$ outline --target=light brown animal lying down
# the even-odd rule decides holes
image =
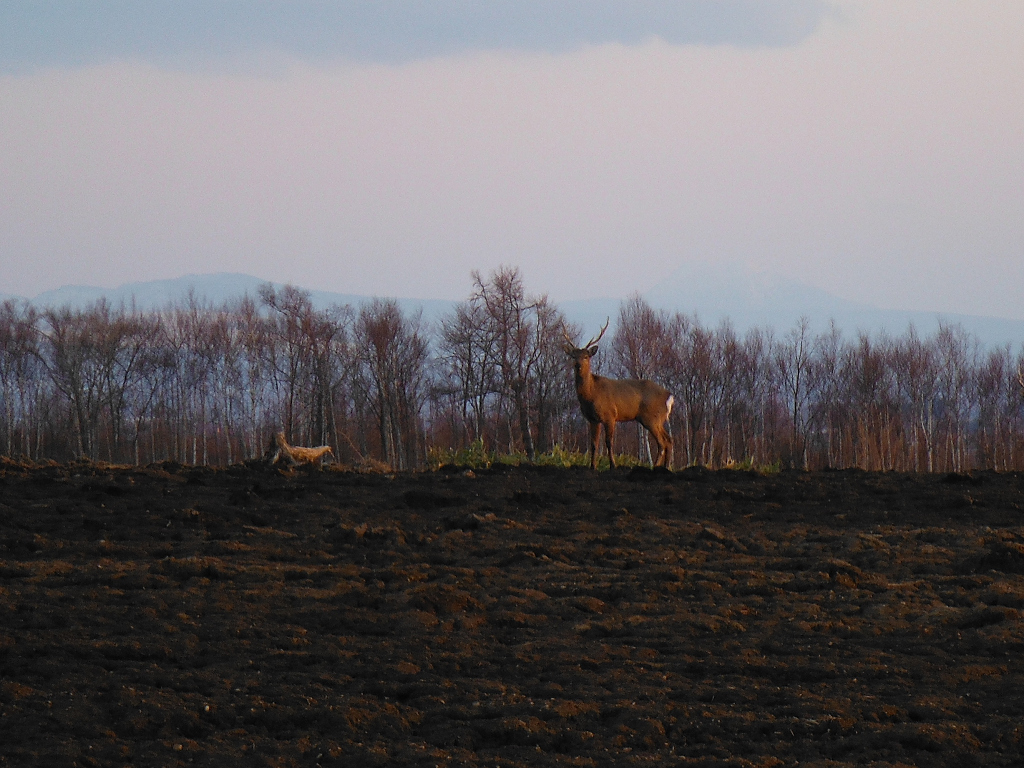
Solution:
[[[272,438],[265,457],[271,465],[281,461],[292,467],[302,464],[309,464],[322,463],[325,457],[330,456],[333,460],[333,452],[331,447],[327,445],[313,448],[307,447],[292,446],[287,443],[283,432],[279,432]]]

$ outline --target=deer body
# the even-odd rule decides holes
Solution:
[[[271,465],[283,460],[290,468],[305,463],[314,464],[322,462],[327,455],[333,458],[333,451],[331,447],[326,445],[313,448],[307,447],[293,446],[287,443],[283,432],[279,432],[272,439],[265,455]]]
[[[649,380],[624,380],[612,379],[593,374],[591,370],[591,359],[598,351],[597,343],[607,328],[607,322],[598,337],[579,349],[569,342],[564,350],[573,359],[576,390],[583,414],[590,424],[591,452],[591,467],[596,468],[600,428],[604,426],[606,448],[611,466],[615,467],[613,444],[615,429],[618,422],[637,421],[647,429],[658,443],[659,452],[654,466],[667,466],[671,459],[672,440],[666,427],[674,399],[667,389]]]

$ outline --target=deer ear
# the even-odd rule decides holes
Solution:
[[[564,350],[567,355],[572,356],[575,351],[575,347],[569,344],[566,344],[562,346]]]
[[[598,345],[595,344],[587,349],[588,354],[592,357],[597,354],[598,350]]]

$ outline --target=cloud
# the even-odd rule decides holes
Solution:
[[[23,72],[42,67],[95,65],[123,59],[142,60],[164,66],[184,66],[258,57],[269,53],[306,61],[333,60],[399,62],[476,50],[506,49],[559,52],[605,43],[638,44],[657,37],[671,44],[727,44],[741,46],[788,46],[804,41],[835,8],[823,0],[486,0],[311,0],[244,2],[210,2],[206,0],[97,0],[90,2],[10,0],[0,4],[0,71]]]
[[[1023,5],[1017,0],[967,5],[960,0],[859,0],[843,5],[842,23],[829,22],[800,46],[588,45],[568,53],[492,51],[416,60],[399,65],[293,62],[272,73],[172,70],[136,61],[0,77],[0,290],[30,295],[64,283],[114,284],[200,272],[231,271],[342,292],[460,299],[469,289],[469,271],[505,263],[521,265],[532,289],[567,299],[645,291],[682,264],[729,261],[793,276],[838,295],[883,306],[1021,317],[1024,287],[1024,179]]]

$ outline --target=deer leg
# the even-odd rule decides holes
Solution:
[[[590,429],[591,447],[591,468],[596,470],[600,426],[600,422],[594,422],[589,424]]]
[[[657,460],[653,462],[653,466],[658,466],[667,467],[671,459],[671,454],[672,440],[663,424],[649,426],[645,425],[658,444],[659,450]]]
[[[659,444],[659,455],[655,466],[667,467],[671,460],[672,450],[672,440],[663,426],[654,434]]]
[[[616,468],[613,450],[613,442],[615,430],[615,424],[614,420],[609,422],[605,423],[605,438],[607,451],[611,468]]]

